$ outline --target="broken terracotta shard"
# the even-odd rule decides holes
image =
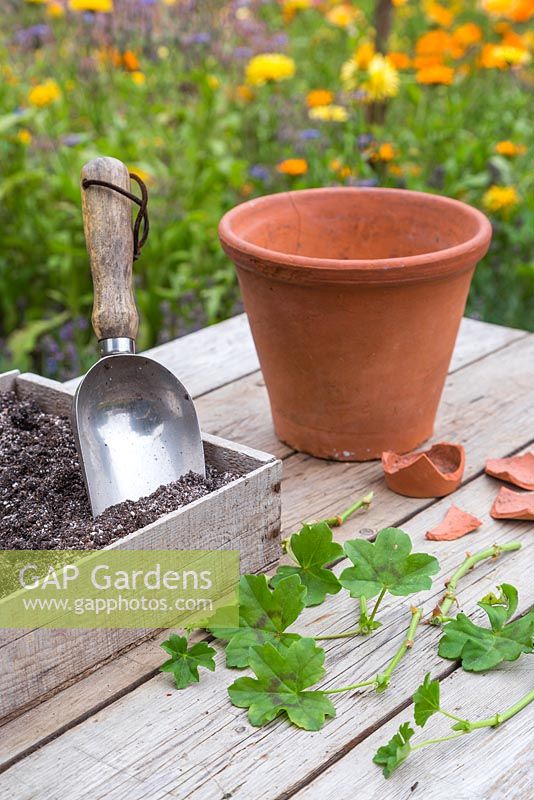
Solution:
[[[397,493],[406,496],[419,498],[442,497],[454,492],[460,485],[465,466],[465,452],[463,446],[449,443],[439,443],[432,446],[430,450],[403,455],[389,451],[382,453],[382,463],[388,488]]]
[[[528,490],[534,490],[534,452],[527,452],[529,453],[508,458],[494,459],[489,459],[486,463],[485,471],[489,475],[511,483]]]
[[[496,519],[505,519],[534,520],[534,491],[528,492],[516,492],[502,486],[496,498],[490,512],[492,517]]]
[[[462,510],[453,504],[447,511],[443,520],[437,526],[426,533],[426,538],[435,541],[450,541],[460,538],[477,529],[482,525],[482,521],[475,516]]]

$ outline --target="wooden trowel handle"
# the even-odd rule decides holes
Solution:
[[[109,157],[100,157],[92,160],[83,167],[81,174],[82,209],[85,237],[89,256],[94,288],[94,301],[92,317],[93,330],[99,340],[120,337],[136,338],[138,330],[138,315],[133,295],[132,280],[132,269],[134,245],[133,241],[131,201],[110,188],[96,185],[83,186],[84,181],[105,181],[130,191],[130,179],[127,167],[117,159]]]

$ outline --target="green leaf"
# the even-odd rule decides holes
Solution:
[[[508,620],[512,617],[517,609],[518,603],[518,594],[517,590],[514,586],[507,584],[503,584],[497,588],[501,592],[497,595],[491,593],[482,598],[478,604],[483,609],[489,618],[491,627],[493,631],[500,631]]]
[[[409,536],[400,529],[387,528],[380,531],[374,544],[364,539],[350,541],[345,544],[345,552],[354,565],[344,570],[340,577],[340,584],[348,590],[352,597],[372,598],[385,589],[392,595],[403,596],[431,588],[432,584],[431,576],[439,571],[439,564],[436,558],[424,553],[411,553],[412,544]]]
[[[279,567],[276,574],[271,580],[271,584],[276,587],[282,579],[290,575],[298,575],[307,590],[306,599],[306,606],[314,606],[323,602],[327,594],[335,594],[340,591],[341,586],[337,578],[330,569],[326,569],[325,565],[330,563],[343,556],[343,548],[337,543],[333,541],[333,533],[326,521],[313,524],[305,524],[298,533],[292,535],[290,539],[290,550],[300,566],[284,565]]]
[[[215,670],[214,658],[216,651],[204,642],[197,643],[188,648],[188,641],[186,637],[171,634],[168,640],[162,643],[161,647],[172,656],[160,667],[160,671],[173,673],[175,679],[176,687],[182,689],[193,683],[199,682],[198,668],[203,667],[211,671]]]
[[[9,337],[7,341],[7,348],[11,352],[14,364],[21,368],[29,365],[29,356],[35,348],[40,337],[59,327],[68,320],[70,314],[66,311],[58,314],[48,319],[41,320],[36,320],[29,322],[22,328],[15,330]]]
[[[397,733],[389,740],[388,744],[379,748],[372,761],[376,764],[383,767],[383,773],[385,778],[389,778],[394,771],[404,762],[411,752],[411,748],[409,742],[414,734],[414,731],[409,723],[407,722],[400,725]]]
[[[478,672],[490,669],[505,661],[514,661],[523,653],[533,653],[534,623],[534,611],[513,622],[507,622],[517,609],[517,590],[512,585],[504,584],[500,588],[501,594],[497,596],[487,596],[480,601],[478,605],[483,608],[489,619],[491,628],[476,625],[464,613],[459,613],[455,619],[445,625],[443,635],[440,641],[438,653],[441,657],[452,660],[460,659],[464,670]]]
[[[430,673],[427,673],[422,684],[418,688],[413,696],[415,721],[420,727],[424,727],[429,718],[440,710],[440,688],[439,681],[430,679]]]
[[[249,661],[256,678],[246,677],[238,678],[228,689],[231,700],[234,705],[243,708],[248,708],[248,716],[252,725],[257,726],[265,725],[281,714],[286,714],[290,721],[297,726],[306,730],[319,730],[324,724],[326,718],[335,716],[335,708],[323,691],[304,691],[322,678],[325,672],[324,665],[324,650],[316,646],[314,640],[309,638],[301,638],[289,646],[286,651],[282,653],[270,643],[251,649]]]
[[[209,630],[218,638],[227,641],[226,652],[226,666],[243,668],[249,664],[250,648],[264,644],[268,642],[283,650],[301,637],[297,634],[285,633],[287,627],[295,621],[305,606],[306,589],[297,575],[289,576],[279,581],[275,589],[271,591],[265,575],[246,575],[241,578],[239,588],[239,628],[229,628],[210,626]]]

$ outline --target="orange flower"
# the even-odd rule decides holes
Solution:
[[[375,161],[388,162],[395,158],[396,152],[394,147],[391,143],[387,142],[380,145],[376,151],[371,155],[371,160]]]
[[[454,58],[458,58],[462,56],[464,51],[447,31],[439,29],[429,31],[421,36],[416,43],[416,54],[422,56],[451,56]]]
[[[506,18],[515,22],[527,22],[534,14],[534,0],[482,0],[482,7],[490,16],[501,16]]]
[[[354,6],[347,4],[339,4],[341,5],[336,5],[327,12],[325,16],[328,22],[338,27],[345,28],[352,24],[361,14],[360,10]]]
[[[452,34],[453,42],[461,48],[467,48],[481,41],[482,37],[482,32],[479,26],[472,22],[468,22],[455,29]]]
[[[399,70],[408,69],[411,64],[410,58],[407,53],[398,51],[390,52],[387,56],[388,60],[392,63],[395,68]]]
[[[452,83],[454,76],[454,70],[451,68],[442,64],[437,64],[420,69],[416,74],[416,81],[421,84],[434,85],[440,84],[449,85]]]
[[[526,147],[523,145],[515,145],[512,141],[508,140],[504,140],[496,144],[495,150],[498,154],[509,157],[513,157],[524,154],[526,151]]]
[[[449,9],[433,0],[425,0],[423,5],[426,16],[433,22],[444,27],[450,27],[450,26],[454,20],[454,13]]]
[[[243,102],[249,102],[253,99],[254,95],[253,90],[249,86],[245,84],[241,84],[236,87],[235,92],[236,97]]]
[[[127,70],[132,72],[140,70],[140,64],[138,59],[135,53],[130,50],[126,50],[122,56],[122,64]]]
[[[296,158],[289,158],[291,159],[286,159],[279,163],[276,168],[279,173],[295,176],[304,175],[308,170],[308,165],[306,159]]]
[[[354,55],[353,59],[358,69],[367,69],[368,66],[375,54],[375,48],[373,42],[362,42],[358,47]]]
[[[320,106],[326,106],[331,104],[335,98],[331,91],[322,89],[317,89],[309,91],[306,97],[306,103],[309,108],[314,108]]]
[[[416,56],[413,60],[413,67],[417,70],[426,69],[426,68],[438,65],[444,65],[443,57],[439,55],[429,55],[427,56]]]

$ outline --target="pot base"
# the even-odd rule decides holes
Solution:
[[[301,426],[291,420],[282,417],[273,410],[274,427],[277,437],[290,448],[317,458],[342,462],[363,462],[381,459],[384,441],[390,442],[395,452],[404,454],[416,449],[433,435],[433,426],[415,432],[397,431],[386,437],[383,433],[355,434],[318,429]]]

